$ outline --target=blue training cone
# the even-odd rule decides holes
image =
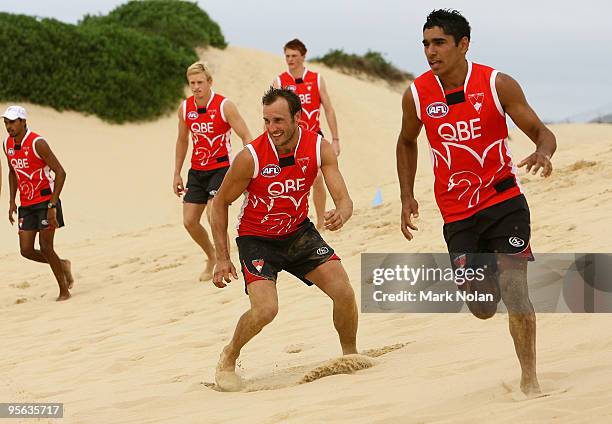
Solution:
[[[374,198],[372,202],[372,207],[377,207],[383,205],[382,192],[380,188],[377,188]]]

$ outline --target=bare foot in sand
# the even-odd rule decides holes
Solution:
[[[540,394],[542,393],[538,382],[535,376],[532,378],[522,378],[520,386],[522,392],[527,396]]]
[[[66,293],[62,293],[60,290],[60,294],[56,300],[57,301],[63,301],[67,300],[71,298],[71,295],[67,290]]]
[[[237,356],[230,354],[227,345],[221,353],[219,361],[217,365],[215,376],[215,381],[218,387],[225,391],[229,391],[233,392],[240,391],[243,385],[242,379],[235,373],[235,368]]]
[[[213,276],[214,269],[216,262],[216,260],[212,259],[208,259],[204,270],[200,275],[199,280],[203,282],[208,282],[212,280]]]
[[[62,267],[68,287],[68,289],[72,289],[74,284],[74,279],[71,270],[71,263],[69,260],[65,259],[63,260],[62,261]],[[64,300],[66,299],[61,299]]]

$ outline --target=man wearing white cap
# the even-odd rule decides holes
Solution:
[[[26,123],[27,115],[26,110],[20,106],[11,106],[2,114],[8,135],[3,144],[3,148],[8,160],[9,178],[9,221],[14,224],[14,214],[18,211],[19,238],[21,255],[28,259],[42,263],[48,263],[51,267],[60,289],[58,300],[67,300],[71,296],[69,290],[73,284],[70,261],[59,258],[54,249],[53,244],[55,229],[64,226],[61,204],[59,197],[65,181],[66,173],[46,142],[41,136],[29,130]],[[15,200],[18,189],[20,196],[20,205],[18,209]],[[33,248],[38,233],[40,250]]]

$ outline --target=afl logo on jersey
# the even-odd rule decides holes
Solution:
[[[8,154],[9,156],[13,156],[14,154],[14,150],[13,148],[9,148],[8,150]]]
[[[281,173],[281,169],[279,165],[273,164],[267,164],[261,171],[261,176],[269,178],[273,178],[277,176]]]
[[[198,113],[194,111],[190,111],[187,115],[188,119],[193,120],[199,119],[198,118],[199,114]]]
[[[426,111],[428,115],[429,116],[433,118],[441,118],[447,115],[448,111],[448,107],[445,103],[441,102],[436,102],[427,106]]]
[[[296,86],[294,85],[289,85],[284,88],[288,90],[294,91],[296,90]]]

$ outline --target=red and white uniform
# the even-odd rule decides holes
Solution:
[[[43,138],[28,129],[20,145],[15,143],[15,140],[10,136],[5,139],[4,144],[4,150],[8,158],[10,165],[14,170],[18,180],[18,188],[20,196],[20,206],[25,207],[51,200],[54,184],[54,178],[49,167],[39,155],[36,149],[36,143]]]
[[[277,77],[277,82],[278,86],[284,89],[288,89],[293,91],[299,96],[302,107],[302,118],[300,124],[305,129],[315,132],[320,132],[320,125],[319,121],[321,100],[319,88],[320,86],[320,74],[305,69],[302,78],[295,79],[289,72],[285,72]]]
[[[418,117],[424,125],[430,146],[435,178],[434,193],[445,223],[463,220],[484,209],[519,195],[523,192],[518,179],[516,167],[513,162],[507,142],[508,132],[505,115],[496,92],[495,79],[498,72],[487,66],[468,62],[468,73],[463,87],[445,92],[440,81],[431,70],[416,78],[411,87]],[[466,101],[448,105],[447,96],[458,95],[463,90]]]
[[[251,235],[271,238],[275,238],[293,233],[308,216],[308,198],[311,187],[321,165],[320,147],[322,138],[319,134],[299,128],[299,138],[294,153],[279,157],[276,148],[266,132],[250,143],[246,147],[251,154],[255,163],[252,179],[246,189],[245,198],[238,220],[237,228],[239,236]]]
[[[191,169],[206,171],[227,167],[231,164],[230,154],[231,150],[231,127],[227,121],[223,111],[224,104],[227,99],[211,90],[211,97],[206,105],[197,105],[194,95],[183,101],[182,109],[184,120],[189,129],[193,146],[191,164]],[[198,114],[198,108],[205,108],[205,112]]]

